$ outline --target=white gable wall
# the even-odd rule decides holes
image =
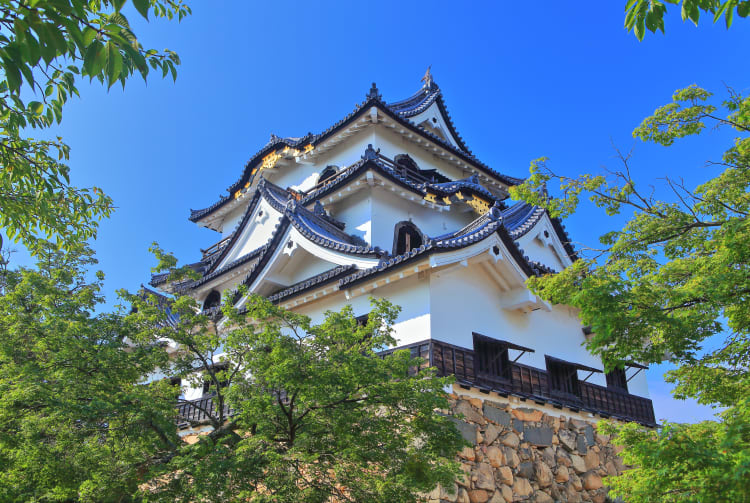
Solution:
[[[234,245],[232,250],[228,253],[218,266],[219,268],[255,250],[264,245],[270,240],[277,225],[281,217],[281,213],[275,210],[265,199],[261,198],[250,216],[248,221]]]
[[[516,241],[524,252],[531,260],[539,262],[557,271],[561,271],[566,267],[572,263],[553,227],[549,218],[546,214],[541,217],[539,222],[523,236]]]

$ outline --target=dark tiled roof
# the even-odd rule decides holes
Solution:
[[[460,231],[435,238],[429,238],[419,247],[406,253],[388,258],[380,262],[377,266],[367,269],[358,271],[346,277],[342,278],[339,282],[340,287],[353,284],[384,271],[404,264],[427,255],[463,248],[483,240],[492,234],[497,233],[517,262],[528,276],[548,273],[548,268],[530,260],[529,257],[525,256],[522,249],[517,245],[504,225],[498,208],[494,207],[491,211]]]
[[[248,161],[240,177],[228,189],[229,195],[221,196],[219,200],[207,208],[192,210],[189,219],[194,222],[198,221],[233,199],[231,195],[248,183],[252,182],[259,172],[253,175],[252,170],[263,157],[282,147],[298,148],[310,144],[316,146],[347,125],[356,120],[372,106],[376,106],[382,112],[412,131],[430,139],[466,162],[478,168],[490,176],[499,180],[508,185],[515,185],[523,182],[523,179],[501,174],[480,161],[468,150],[453,126],[439,90],[434,83],[430,92],[426,93],[422,90],[410,98],[401,102],[386,104],[377,92],[369,92],[365,101],[357,105],[352,112],[318,135],[309,134],[299,138],[282,138],[272,135],[271,140]],[[448,125],[459,144],[458,148],[442,138],[414,124],[407,118],[416,114],[430,100],[437,102],[448,121]],[[425,95],[422,103],[417,103],[420,93]]]
[[[543,215],[548,213],[543,208],[523,202],[519,202],[514,205],[503,212],[504,224],[510,231],[514,239],[518,239],[527,233],[539,220]],[[576,261],[578,257],[570,238],[563,224],[558,218],[550,217],[554,229],[560,239],[567,254],[571,261]]]
[[[141,284],[141,288],[139,294],[142,299],[146,300],[151,296],[156,297],[157,306],[165,313],[166,318],[158,324],[163,327],[176,327],[179,322],[179,315],[172,311],[172,306],[173,300],[170,298],[156,291],[150,289]]]
[[[170,274],[170,272],[163,273],[153,274],[149,283],[151,286],[156,287],[163,284],[167,283]],[[200,261],[187,265],[192,269],[197,272],[202,274],[207,268],[207,263]]]
[[[214,270],[207,268],[208,273],[198,280],[185,285],[184,289],[191,289],[206,283],[239,266],[257,258],[258,262],[252,266],[242,283],[251,282],[263,268],[279,244],[280,239],[290,225],[312,242],[332,250],[348,254],[375,257],[382,257],[385,253],[378,248],[373,248],[359,238],[348,234],[328,219],[309,210],[292,198],[289,192],[264,179],[258,185],[252,200],[227,245],[211,261],[212,266],[218,265],[234,246],[261,198],[282,214],[268,242],[264,245]]]
[[[268,299],[273,302],[278,302],[288,297],[302,293],[314,287],[331,282],[344,276],[349,274],[356,269],[356,265],[348,265],[344,266],[338,266],[322,273],[297,283],[287,288],[281,290],[269,296]]]
[[[409,118],[418,115],[428,109],[433,103],[437,103],[442,115],[445,117],[447,125],[451,134],[455,139],[460,149],[469,154],[471,154],[463,139],[458,133],[454,125],[443,99],[442,93],[436,83],[431,82],[429,87],[425,86],[412,96],[402,101],[394,102],[388,104],[389,108],[404,118]]]

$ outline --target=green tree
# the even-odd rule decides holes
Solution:
[[[732,128],[738,136],[719,162],[710,163],[717,175],[691,191],[681,182],[667,177],[666,183],[673,196],[672,201],[657,200],[650,191],[644,193],[630,175],[629,156],[620,155],[624,168],[607,176],[584,175],[574,179],[553,174],[542,161],[533,162],[528,183],[512,190],[516,196],[547,206],[554,215],[566,217],[575,211],[582,196],[587,196],[610,215],[629,212],[629,218],[623,229],[603,234],[599,253],[579,260],[559,274],[530,279],[529,286],[547,300],[579,307],[582,322],[591,326],[594,335],[587,344],[589,350],[601,356],[607,368],[621,367],[629,358],[650,363],[668,360],[677,366],[665,375],[668,382],[674,383],[676,398],[694,397],[700,403],[725,408],[718,420],[691,425],[666,423],[660,431],[646,431],[635,425],[605,427],[605,431],[618,434],[618,442],[625,446],[624,460],[637,468],[607,482],[629,501],[750,501],[750,221],[750,99],[730,90],[721,108],[711,103],[711,93],[694,86],[675,92],[672,102],[658,109],[633,132],[638,139],[668,146],[680,138],[701,133],[706,127]],[[562,196],[551,200],[541,188],[552,179],[560,180]],[[717,350],[704,352],[701,345],[709,338],[722,340]]]
[[[64,104],[71,96],[78,95],[77,82],[83,77],[100,81],[110,87],[118,82],[123,85],[136,72],[146,79],[151,69],[160,70],[163,76],[170,74],[176,78],[177,53],[144,48],[131,29],[126,15],[125,0],[0,0],[0,226],[9,238],[22,242],[33,252],[38,239],[55,239],[63,246],[71,246],[95,235],[98,221],[112,212],[112,201],[98,188],[79,188],[70,184],[68,161],[70,148],[59,137],[55,140],[37,140],[28,135],[30,130],[47,128],[61,121]],[[175,17],[181,18],[190,12],[181,0],[133,0],[132,5],[140,16]]]
[[[225,303],[226,328],[214,317],[199,313],[195,300],[185,296],[170,299],[154,294],[125,295],[134,308],[131,312],[93,314],[102,301],[100,272],[90,281],[86,269],[95,263],[89,249],[79,245],[65,252],[50,244],[39,245],[39,269],[0,270],[0,501],[16,502],[39,501],[217,501],[295,501],[323,502],[334,496],[347,501],[417,501],[417,492],[428,492],[439,483],[451,486],[459,467],[453,456],[464,443],[448,418],[435,411],[449,408],[444,388],[449,382],[426,369],[416,373],[422,362],[403,350],[380,358],[376,353],[394,342],[389,328],[398,310],[386,301],[375,302],[366,325],[358,324],[350,309],[327,313],[322,323],[314,326],[307,317],[282,310],[261,297],[251,297],[242,312]],[[183,442],[177,434],[179,391],[173,378],[201,387],[207,381],[213,399],[180,404],[196,413],[180,420],[212,430],[195,444]]]
[[[213,501],[218,493],[225,500],[309,502],[340,501],[402,502],[417,501],[419,492],[429,492],[440,482],[450,487],[457,474],[458,465],[454,457],[464,442],[449,419],[435,411],[447,409],[446,378],[437,378],[432,369],[420,368],[422,361],[401,350],[381,358],[377,352],[395,343],[390,328],[399,310],[385,300],[374,301],[366,325],[359,324],[348,306],[340,312],[327,312],[320,325],[313,325],[308,317],[281,309],[262,297],[251,295],[241,311],[233,307],[233,295],[226,294],[222,308],[225,322],[199,313],[195,300],[181,295],[166,305],[163,297],[130,295],[129,299],[137,308],[130,320],[143,329],[137,339],[142,343],[157,340],[171,340],[180,348],[170,360],[169,374],[199,386],[207,381],[213,393],[213,403],[191,402],[204,416],[193,425],[208,424],[213,430],[194,444],[182,446],[168,462],[155,464],[151,472],[152,483],[145,499],[156,501]]]
[[[135,494],[149,460],[172,452],[179,441],[173,419],[175,392],[165,381],[146,386],[141,384],[144,373],[154,373],[166,358],[161,347],[129,343],[128,335],[134,332],[121,314],[92,314],[101,302],[101,274],[93,281],[88,280],[84,270],[95,263],[89,250],[79,245],[65,253],[48,244],[38,248],[39,268],[0,271],[0,439],[0,502],[65,501],[129,501],[128,494]]]
[[[681,9],[681,15],[683,22],[689,20],[697,26],[702,13],[712,16],[714,24],[723,17],[727,28],[732,25],[735,14],[739,17],[744,18],[750,16],[750,0],[628,0],[625,7],[625,27],[628,31],[632,31],[638,39],[642,41],[647,29],[653,33],[659,30],[664,34],[664,17],[667,11],[667,4],[679,5]]]

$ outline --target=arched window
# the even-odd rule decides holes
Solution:
[[[218,291],[214,290],[209,293],[209,294],[206,298],[203,304],[203,310],[207,310],[211,308],[220,306],[221,302],[221,295]]]
[[[322,185],[337,175],[338,169],[336,166],[330,165],[323,170],[318,179],[317,185]]]
[[[398,255],[409,252],[421,246],[423,242],[422,234],[414,224],[408,221],[406,222],[401,222],[396,225],[394,235],[394,245],[393,254]]]

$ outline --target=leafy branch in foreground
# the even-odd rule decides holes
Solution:
[[[629,501],[706,501],[700,496],[710,494],[713,501],[743,501],[736,496],[750,494],[750,401],[750,203],[750,99],[730,90],[721,114],[709,101],[711,94],[694,86],[675,92],[672,102],[658,109],[633,132],[635,137],[667,146],[680,138],[701,133],[707,126],[730,127],[739,135],[720,161],[709,164],[721,172],[692,191],[680,180],[666,177],[666,186],[673,196],[669,202],[655,198],[652,190],[645,193],[631,176],[629,155],[619,154],[624,169],[604,175],[583,175],[577,178],[554,175],[541,160],[532,163],[531,175],[526,184],[510,190],[516,196],[547,207],[553,215],[564,217],[574,213],[584,195],[610,215],[627,211],[631,215],[623,228],[600,236],[602,246],[593,256],[585,257],[560,273],[529,280],[529,287],[549,301],[579,307],[582,323],[591,325],[594,336],[586,343],[589,350],[601,356],[608,369],[623,365],[630,357],[650,364],[668,360],[678,365],[665,378],[676,385],[674,393],[678,398],[695,398],[700,403],[727,408],[721,415],[723,421],[696,425],[666,425],[661,432],[643,432],[633,425],[620,430],[620,442],[626,446],[625,459],[639,467],[609,483]],[[548,198],[541,189],[552,179],[560,181],[561,198]],[[704,352],[702,346],[707,338],[723,340],[716,350]],[[703,470],[704,465],[694,461],[699,457],[717,460],[715,470]]]
[[[0,224],[10,238],[24,243],[33,251],[39,238],[54,237],[64,246],[71,246],[95,235],[98,220],[111,214],[113,202],[97,188],[81,189],[70,185],[69,168],[65,163],[69,158],[69,147],[60,140],[36,140],[25,135],[29,129],[47,128],[62,120],[63,107],[71,96],[78,96],[77,80],[82,77],[94,78],[110,87],[118,81],[123,85],[136,72],[146,79],[151,69],[176,78],[176,67],[180,62],[177,53],[144,48],[133,32],[123,10],[126,0],[0,0]],[[183,17],[191,11],[181,0],[134,0],[133,5],[140,16]]]
[[[625,6],[625,28],[629,31],[633,31],[638,40],[642,41],[647,29],[653,33],[659,30],[664,34],[664,17],[667,12],[667,4],[680,5],[682,22],[690,20],[697,26],[702,13],[712,15],[714,24],[723,17],[727,29],[732,25],[735,14],[739,17],[744,18],[750,16],[750,0],[628,0]]]

